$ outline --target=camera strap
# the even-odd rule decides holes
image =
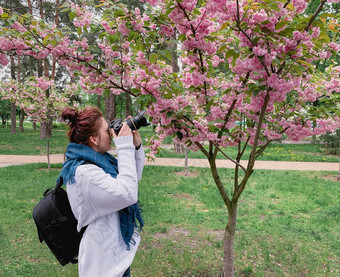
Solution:
[[[131,118],[130,121],[131,121],[133,125],[135,130],[137,130],[137,128],[134,122],[133,118]]]

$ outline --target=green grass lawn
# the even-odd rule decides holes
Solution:
[[[288,144],[274,143],[269,145],[263,155],[258,158],[258,160],[279,161],[295,161],[318,162],[339,162],[339,158],[335,156],[323,154],[323,145],[299,144]],[[25,132],[22,133],[18,131],[16,135],[12,135],[9,128],[0,128],[0,155],[12,154],[31,155],[46,155],[47,145],[47,139],[41,140],[39,130],[33,131],[29,124],[26,124]],[[64,153],[68,144],[68,140],[66,135],[67,129],[65,124],[55,124],[54,126],[52,138],[50,140],[50,154],[59,153]],[[173,149],[163,149],[157,157],[177,157],[184,158],[184,154],[176,154]],[[139,129],[144,142],[145,138],[153,134],[153,130],[151,126]],[[224,151],[231,157],[235,158],[237,154],[237,147],[230,147]],[[199,151],[195,152],[189,151],[189,158],[200,158],[205,159],[204,154]],[[248,159],[251,147],[248,147],[244,155],[243,159]],[[219,153],[218,158],[223,159],[226,157]],[[167,138],[166,143],[171,143],[171,138]]]
[[[339,182],[335,181],[336,172],[310,172],[257,170],[251,178],[240,200],[238,212],[237,230],[235,240],[235,264],[237,276],[339,276],[340,272],[340,189]],[[208,169],[190,168],[190,177],[183,177],[182,168],[146,166],[140,184],[140,199],[143,205],[145,226],[142,236],[142,241],[132,266],[132,276],[136,277],[189,276],[197,276],[213,277],[218,276],[222,270],[223,251],[222,246],[223,232],[227,219],[227,213]],[[77,265],[60,266],[44,244],[40,244],[32,217],[32,210],[41,197],[45,189],[53,186],[62,165],[54,165],[51,171],[46,171],[46,164],[33,164],[29,165],[0,168],[1,187],[0,192],[0,276],[77,276]],[[220,172],[222,178],[231,184],[232,170],[224,169]]]
[[[0,155],[20,154],[21,155],[46,155],[47,151],[47,139],[40,140],[40,129],[34,130],[33,131],[31,123],[25,123],[24,132],[20,132],[18,128],[16,134],[11,134],[10,128],[0,128]],[[50,139],[50,154],[60,153],[64,153],[69,142],[67,136],[67,126],[63,123],[53,124],[52,136]],[[148,127],[139,129],[143,142],[145,139],[148,135],[153,133],[152,126]]]
[[[339,162],[339,158],[334,155],[324,155],[322,149],[322,145],[300,144],[291,144],[273,143],[268,146],[264,152],[257,160],[268,161],[289,161],[312,162]],[[161,157],[179,157],[184,158],[184,154],[179,154],[175,153],[173,149],[163,149],[158,156]],[[224,149],[226,154],[231,158],[235,159],[237,155],[237,147],[229,147],[226,149]],[[200,151],[194,152],[189,150],[188,155],[189,158],[205,158],[204,154]],[[247,147],[247,148],[242,159],[248,159],[251,151],[251,147]],[[218,153],[217,158],[220,159],[226,159],[221,153]]]
[[[0,128],[0,155],[8,155],[10,154],[15,155],[46,155],[47,151],[47,139],[40,139],[40,129],[34,130],[31,127],[31,125],[25,124],[24,132],[20,132],[18,128],[16,134],[11,134],[11,130],[8,128]],[[68,143],[68,139],[66,135],[67,131],[64,124],[54,124],[58,128],[53,128],[52,135],[50,139],[50,154],[60,153],[64,153],[66,149]]]

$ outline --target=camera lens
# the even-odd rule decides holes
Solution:
[[[126,124],[130,127],[131,130],[137,130],[141,127],[147,126],[150,125],[150,124],[144,116],[145,112],[145,110],[143,110],[135,116],[130,118],[126,120]],[[110,129],[111,127],[118,136],[118,134],[122,126],[123,120],[121,119],[114,119],[110,124]]]

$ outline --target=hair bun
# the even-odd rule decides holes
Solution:
[[[76,109],[70,108],[69,107],[64,109],[61,115],[62,120],[64,121],[68,121],[70,123],[75,123],[76,120],[78,116],[78,111]]]

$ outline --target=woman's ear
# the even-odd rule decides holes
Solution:
[[[98,144],[95,137],[91,136],[89,138],[90,147],[92,143],[93,146],[97,146]]]

